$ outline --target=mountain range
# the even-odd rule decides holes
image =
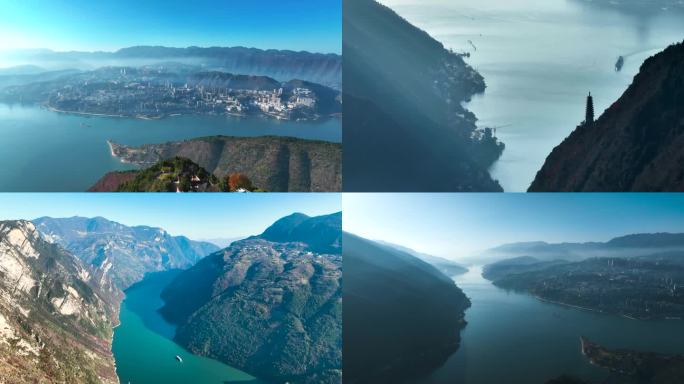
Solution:
[[[215,358],[261,378],[276,382],[305,383],[342,383],[342,295],[341,212],[331,215],[316,217],[296,214],[280,219],[260,235],[234,242],[227,248],[205,258],[178,276],[161,293],[166,305],[159,311],[170,321],[178,325],[175,341],[194,353]]]
[[[629,257],[662,252],[684,250],[684,233],[644,233],[640,234],[633,234],[614,238],[606,242],[564,243],[528,242],[505,244],[485,251],[466,260],[473,263],[484,264],[523,256],[532,257],[540,261],[551,261],[555,260],[578,261],[593,257]]]
[[[266,50],[242,47],[196,47],[178,48],[158,46],[137,46],[120,49],[114,52],[57,52],[49,50],[26,50],[9,52],[5,55],[14,62],[38,63],[47,70],[79,69],[86,70],[112,65],[156,65],[172,63],[202,66],[208,70],[254,75],[268,76],[283,81],[298,79],[319,83],[341,89],[342,77],[342,60],[340,55],[280,50]],[[24,71],[23,74],[36,72],[35,67],[30,71]]]
[[[395,244],[378,240],[375,242],[411,255],[432,265],[445,275],[451,277],[466,273],[468,268],[454,261],[421,252],[416,251],[410,248]]]
[[[80,217],[62,218],[41,217],[32,221],[45,239],[62,247],[78,257],[86,264],[93,267],[94,273],[103,278],[109,276],[118,289],[124,290],[142,279],[146,273],[174,269],[188,268],[205,256],[220,249],[215,245],[210,243],[193,241],[183,236],[172,236],[163,229],[144,226],[131,227],[99,217],[91,218]]]
[[[219,252],[216,245],[171,235],[162,229],[143,226],[130,227],[100,217],[40,218],[33,221],[0,221],[0,381],[19,384],[41,382],[90,383],[118,383],[111,348],[111,342],[124,289],[141,280],[146,273],[186,268],[163,291],[164,307],[159,311],[178,326],[175,341],[194,353],[215,358],[270,381],[298,383],[342,383],[342,217],[340,213],[312,218],[298,213],[282,218],[259,235],[236,241]]]

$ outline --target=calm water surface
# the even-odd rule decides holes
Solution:
[[[314,122],[283,122],[255,117],[243,119],[223,116],[186,116],[155,120],[146,120],[123,118],[89,117],[56,113],[37,107],[11,106],[0,103],[0,185],[0,192],[60,191],[85,191],[107,172],[115,170],[133,169],[132,165],[125,165],[112,157],[106,141],[110,139],[122,144],[137,145],[167,142],[214,135],[247,136],[278,135],[341,142],[341,119],[331,119]]]
[[[120,319],[121,323],[114,331],[113,349],[118,375],[122,384],[151,384],[155,383],[174,384],[226,384],[231,383],[264,384],[247,374],[217,361],[191,354],[171,340],[175,332],[175,327],[165,321],[157,311],[164,304],[159,295],[163,289],[179,272],[171,271],[148,275],[145,280],[126,291],[126,298],[121,307]],[[178,355],[184,360],[180,364],[174,357]]]
[[[411,22],[428,32],[446,46],[460,52],[470,52],[472,57],[466,60],[483,75],[488,87],[484,95],[475,97],[468,106],[480,119],[479,126],[498,127],[497,134],[507,147],[502,157],[490,170],[507,191],[525,191],[548,155],[584,118],[585,99],[588,92],[593,93],[597,116],[622,94],[645,59],[673,43],[684,40],[684,14],[654,7],[651,13],[633,13],[571,0],[380,0]],[[625,56],[625,65],[620,73],[613,68],[619,55]]]
[[[579,310],[543,302],[527,294],[516,293],[497,288],[481,277],[482,267],[474,267],[466,274],[455,278],[456,282],[472,301],[472,307],[466,311],[467,325],[461,334],[462,344],[458,350],[443,366],[422,382],[433,384],[441,383],[486,384],[516,383],[542,384],[563,374],[571,374],[587,379],[599,380],[607,376],[607,372],[590,364],[581,354],[579,337],[583,336],[612,348],[627,348],[668,353],[684,353],[684,321],[646,321],[632,320],[617,316]]]

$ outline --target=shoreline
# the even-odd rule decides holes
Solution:
[[[268,113],[264,113],[256,115],[230,113],[220,114],[211,114],[191,113],[187,114],[179,113],[163,114],[154,116],[140,115],[109,114],[105,113],[84,112],[64,110],[60,109],[44,104],[43,107],[52,112],[68,115],[84,116],[89,117],[100,117],[125,119],[127,118],[140,120],[151,121],[161,120],[169,118],[191,116],[224,116],[239,119],[254,117],[259,117],[277,121],[300,122],[316,122],[329,119],[342,119],[342,113],[334,114],[323,116],[319,115],[313,118],[294,119],[282,117]]]
[[[548,303],[562,306],[580,310],[593,312],[602,314],[607,315],[616,316],[631,320],[642,321],[654,321],[663,320],[674,321],[678,320],[680,321],[684,319],[680,317],[676,317],[668,316],[657,318],[643,318],[621,313],[616,313],[604,311],[602,310],[584,307],[547,299],[537,295],[531,295],[540,301]]]

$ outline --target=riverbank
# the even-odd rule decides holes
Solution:
[[[481,267],[472,266],[469,272],[453,279],[471,300],[472,305],[464,315],[468,324],[461,333],[461,347],[443,366],[417,384],[452,384],[456,382],[463,384],[543,383],[565,374],[570,375],[594,382],[602,382],[610,372],[591,364],[582,354],[578,341],[581,335],[605,345],[626,347],[634,350],[657,351],[664,353],[684,353],[684,322],[659,320],[637,321],[618,316],[608,315],[584,308],[576,308],[548,302],[529,294],[498,288],[481,276]]]
[[[227,382],[242,382],[252,384],[263,384],[252,376],[217,361],[192,354],[172,341],[175,331],[175,326],[166,322],[157,311],[163,304],[160,295],[162,289],[177,275],[178,271],[169,271],[147,275],[145,279],[126,290],[126,297],[121,306],[121,323],[115,330],[113,350],[116,360],[117,372],[121,383],[145,383],[184,384],[191,383],[214,384],[223,384]],[[176,356],[180,356],[184,362],[177,361]]]
[[[265,112],[257,114],[251,114],[228,112],[222,114],[218,113],[190,113],[188,114],[176,113],[152,115],[134,114],[114,114],[74,111],[64,110],[45,104],[44,107],[48,110],[52,112],[71,115],[91,117],[120,118],[126,118],[144,120],[160,120],[174,117],[189,116],[224,116],[238,118],[260,117],[270,119],[277,121],[296,122],[315,122],[327,119],[334,119],[342,117],[342,113],[338,113],[325,116],[317,115],[312,117],[298,118],[292,119],[273,112]]]

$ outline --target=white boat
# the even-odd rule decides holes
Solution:
[[[178,355],[175,356],[175,357],[178,362],[183,363],[183,359]]]

